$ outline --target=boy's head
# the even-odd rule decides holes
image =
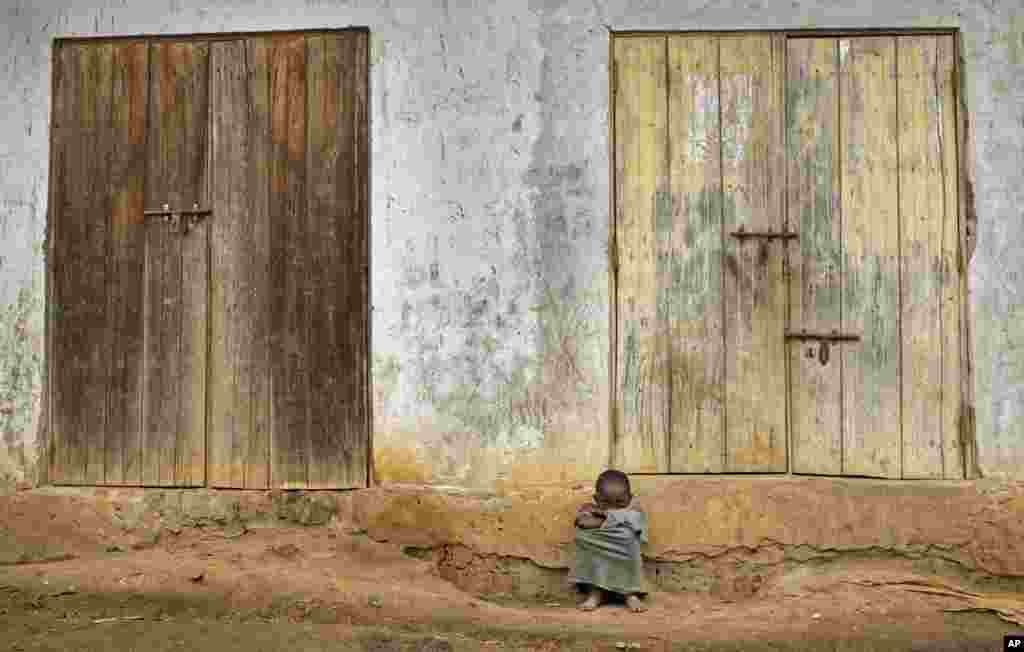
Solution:
[[[601,508],[614,509],[621,509],[628,506],[632,498],[629,480],[626,474],[618,470],[610,469],[600,474],[596,482],[594,500]]]

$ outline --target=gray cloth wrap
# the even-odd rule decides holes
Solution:
[[[640,546],[641,542],[647,543],[647,527],[645,514],[641,511],[629,509],[606,510],[607,517],[600,528],[590,529],[576,528],[576,556],[573,570],[569,577],[570,583],[587,584],[618,593],[626,594],[647,593],[643,586],[642,561]]]

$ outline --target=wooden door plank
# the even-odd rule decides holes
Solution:
[[[353,145],[352,150],[353,162],[348,172],[351,184],[353,220],[349,223],[353,245],[350,254],[355,262],[351,267],[358,276],[356,296],[351,305],[352,311],[349,326],[348,342],[352,355],[352,373],[350,377],[353,383],[350,439],[343,450],[352,452],[346,463],[349,475],[348,486],[368,487],[370,482],[369,471],[372,456],[371,375],[371,330],[370,254],[370,181],[371,161],[370,134],[370,39],[368,31],[355,31],[352,35],[354,53],[350,78],[352,102],[351,111]]]
[[[206,484],[206,430],[207,410],[209,278],[209,235],[211,218],[205,218],[181,235],[182,330],[180,335],[181,375],[178,388],[182,399],[179,415],[179,424],[173,481],[176,486],[200,486]],[[180,199],[186,206],[197,204],[204,208],[209,208],[209,96],[209,43],[195,42],[180,50],[183,76],[187,75],[186,95],[193,108],[186,130],[188,170],[192,176],[188,182],[187,195],[182,194]]]
[[[194,430],[205,424],[205,288],[194,287],[207,273],[207,260],[202,245],[206,229],[195,229],[186,238],[179,227],[156,219],[146,225],[146,340],[143,484],[155,486],[201,483],[205,477],[203,472],[205,430]],[[203,200],[206,143],[208,46],[204,43],[167,41],[150,45],[150,91],[147,157],[146,206],[151,207],[189,208]],[[185,253],[189,267],[187,275],[183,267]]]
[[[75,114],[69,110],[73,101],[67,68],[68,48],[56,42],[52,56],[50,150],[47,215],[47,255],[51,261],[60,260],[64,253],[59,227],[66,199],[66,163],[70,135],[68,131]],[[64,483],[63,444],[58,426],[63,422],[55,412],[60,403],[59,368],[55,363],[55,358],[63,355],[59,304],[60,296],[56,263],[46,265],[47,278],[46,331],[46,403],[43,412],[47,420],[46,447],[39,462],[47,465],[46,479],[53,484]]]
[[[668,36],[669,96],[668,104],[671,210],[658,214],[659,248],[658,268],[659,284],[658,310],[666,312],[672,353],[668,379],[671,398],[670,472],[711,473],[724,471],[724,342],[722,292],[722,248],[721,163],[718,76],[718,40],[714,37]]]
[[[790,296],[791,328],[829,331],[840,327],[840,263],[842,252],[840,216],[838,212],[839,178],[837,75],[837,43],[834,38],[792,39],[788,42],[787,63],[787,218],[790,229],[799,232],[799,244],[790,248]],[[806,340],[790,343],[792,469],[798,473],[837,474],[841,472],[841,386],[838,350],[829,345],[829,356],[822,355],[820,346]]]
[[[942,421],[943,477],[949,479],[965,479],[965,473],[960,428],[963,404],[961,397],[962,375],[966,372],[961,363],[961,273],[959,263],[959,178],[956,118],[956,85],[955,44],[953,35],[936,36],[935,90],[940,124],[939,146],[942,158],[942,177],[944,198],[940,250],[941,269],[942,377]]]
[[[113,76],[112,151],[110,181],[111,208],[110,225],[110,248],[107,313],[111,326],[108,330],[109,373],[104,484],[141,484],[140,457],[142,453],[141,430],[144,332],[142,319],[144,248],[145,243],[144,196],[146,161],[146,111],[148,95],[148,47],[144,41],[113,44]]]
[[[213,44],[213,149],[215,181],[211,190],[217,218],[211,225],[213,264],[211,271],[211,318],[210,485],[222,487],[265,488],[269,486],[270,420],[268,321],[270,317],[269,247],[269,197],[271,190],[269,159],[272,112],[271,77],[276,53],[274,36]],[[294,42],[302,37],[285,37]]]
[[[65,272],[76,277],[69,285],[74,288],[70,295],[75,303],[78,333],[73,345],[76,380],[70,387],[79,406],[78,443],[72,455],[78,454],[78,461],[71,466],[82,466],[81,483],[98,484],[103,478],[105,435],[105,406],[107,378],[106,323],[107,242],[109,235],[109,159],[111,147],[110,119],[111,115],[112,45],[87,45],[79,49],[82,101],[79,128],[82,134],[81,153],[84,158],[77,174],[82,176],[83,195],[79,200],[84,211],[74,223],[80,230],[73,240],[73,253]]]
[[[248,384],[250,422],[245,452],[244,487],[249,488],[270,488],[270,434],[271,430],[270,361],[270,329],[272,289],[270,278],[270,195],[271,191],[270,158],[273,99],[271,92],[272,71],[278,52],[275,38],[254,38],[247,43],[254,66],[251,93],[253,97],[251,117],[249,187],[250,205],[247,230],[243,239],[249,292],[246,303],[250,333],[244,357],[249,361],[249,370],[243,378]]]
[[[53,484],[67,484],[71,478],[71,471],[68,465],[68,436],[64,434],[73,422],[73,415],[63,407],[69,388],[64,381],[70,368],[58,363],[70,350],[67,341],[71,330],[64,318],[66,292],[63,287],[64,273],[55,261],[63,261],[70,251],[63,227],[64,223],[74,218],[71,207],[75,178],[69,174],[76,169],[79,162],[76,139],[77,133],[79,77],[77,51],[73,46],[61,45],[56,49],[53,60],[54,72],[53,120],[51,127],[51,178],[49,184],[49,236],[55,264],[49,265],[50,279],[49,333],[50,355],[48,362],[50,393],[50,428],[47,454],[49,463],[48,478]]]
[[[208,471],[211,486],[241,488],[246,486],[246,475],[255,398],[251,394],[253,334],[252,325],[254,317],[250,267],[252,251],[253,204],[259,205],[260,186],[256,184],[254,148],[260,138],[254,121],[259,113],[267,110],[266,97],[260,97],[256,90],[260,73],[253,41],[238,40],[211,44],[212,172],[211,195],[214,214],[211,230],[212,265],[211,269],[210,424]]]
[[[308,484],[309,488],[328,488],[337,480],[339,451],[335,436],[348,426],[334,408],[339,402],[341,366],[338,314],[349,307],[342,303],[349,282],[340,249],[352,244],[338,238],[339,223],[350,216],[338,214],[345,210],[344,180],[339,178],[339,157],[345,165],[352,141],[338,130],[351,117],[343,113],[341,79],[350,50],[341,46],[337,37],[311,36],[307,39],[308,84],[307,89],[307,227],[309,235],[311,273],[307,280],[310,297],[317,297],[309,315],[308,365],[310,401]]]
[[[63,168],[59,172],[61,186],[56,249],[60,262],[56,276],[56,340],[54,425],[62,450],[56,452],[59,462],[54,481],[66,484],[94,484],[103,479],[107,373],[106,275],[109,203],[108,195],[112,67],[112,47],[108,45],[62,46],[60,58],[68,101],[64,103],[67,112],[62,120]]]
[[[955,233],[945,222],[956,219],[956,205],[949,185],[955,182],[955,169],[947,169],[947,148],[955,148],[950,106],[944,94],[949,94],[952,70],[951,49],[934,36],[897,37],[899,101],[899,162],[901,235],[903,403],[903,478],[932,478],[944,476],[944,434],[956,426],[945,421],[957,412],[955,407],[948,410],[943,397],[948,396],[959,405],[959,379],[947,378],[957,365],[943,355],[946,332],[958,332],[955,308],[945,309],[944,292],[956,276],[946,265],[956,259],[944,253],[944,236]]]
[[[89,45],[82,50],[85,92],[89,95],[89,103],[85,108],[86,154],[90,162],[83,169],[86,177],[88,210],[81,225],[85,228],[82,239],[75,242],[81,284],[74,295],[82,304],[88,317],[84,322],[79,346],[86,356],[87,368],[82,369],[81,384],[77,388],[80,399],[87,408],[82,434],[85,438],[87,454],[84,482],[91,485],[101,484],[104,476],[106,437],[106,401],[109,357],[106,348],[109,326],[106,314],[111,203],[110,196],[110,165],[114,136],[111,128],[113,67],[113,45]]]
[[[977,457],[976,425],[973,411],[968,406],[974,405],[973,364],[974,356],[969,317],[970,307],[967,270],[977,225],[970,217],[968,198],[969,184],[968,171],[973,169],[973,138],[969,134],[969,119],[964,84],[964,36],[959,33],[954,36],[954,95],[956,104],[957,186],[958,226],[957,273],[961,282],[958,295],[960,336],[960,415],[958,427],[961,457],[965,479],[976,479],[982,476]]]
[[[366,440],[365,423],[361,422],[365,364],[362,341],[364,337],[362,294],[364,216],[358,212],[359,169],[366,166],[357,156],[355,104],[364,97],[362,60],[357,58],[357,47],[362,48],[363,33],[308,36],[308,102],[307,184],[311,272],[311,296],[318,300],[310,314],[309,367],[311,401],[309,480],[310,488],[336,488],[360,486],[364,483]]]
[[[667,412],[669,404],[664,395],[667,365],[657,363],[658,326],[656,313],[657,287],[655,224],[658,191],[666,192],[668,165],[666,157],[667,111],[665,37],[615,39],[614,64],[617,68],[617,86],[615,98],[616,160],[616,225],[618,310],[616,363],[617,367],[616,436],[614,458],[618,467],[629,472],[664,472],[668,471],[667,448]]]
[[[271,486],[279,488],[302,488],[308,485],[310,446],[309,432],[308,341],[309,298],[303,290],[310,271],[306,197],[306,79],[306,39],[300,38],[281,43],[273,60],[270,88],[272,103],[270,161],[271,190],[270,197],[270,275],[273,290],[270,329],[270,374],[272,407],[271,436]]]
[[[841,345],[843,397],[843,474],[894,478],[900,476],[899,261],[897,130],[895,62],[895,38],[889,37],[860,37],[840,40],[840,131],[842,174],[843,283],[842,330],[860,334],[861,341]]]
[[[725,330],[726,334],[726,469],[733,472],[786,471],[785,355],[786,287],[783,276],[786,241],[730,237],[730,233],[741,227],[755,231],[781,231],[784,226],[783,203],[783,141],[779,114],[782,108],[784,39],[769,35],[748,35],[721,38],[722,138]]]

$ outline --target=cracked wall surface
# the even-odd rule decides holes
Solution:
[[[34,481],[41,434],[45,231],[51,40],[54,36],[296,29],[366,25],[371,30],[372,222],[371,281],[375,467],[379,481],[482,487],[588,480],[607,462],[609,310],[607,248],[609,221],[608,122],[608,30],[958,27],[963,31],[965,100],[970,112],[972,148],[967,159],[977,221],[969,273],[976,421],[979,468],[989,478],[1024,478],[1024,185],[1024,12],[1016,0],[882,2],[581,0],[555,2],[324,0],[272,4],[256,0],[171,0],[140,5],[118,0],[4,0],[0,24],[3,131],[0,150],[0,475],[4,482]]]
[[[797,590],[802,582],[838,569],[869,568],[949,577],[967,585],[1003,591],[1024,591],[1024,482],[995,480],[953,483],[932,481],[905,482],[861,479],[735,477],[637,478],[633,488],[648,517],[651,541],[642,548],[648,582],[666,590],[704,591],[735,598],[750,597],[768,582]],[[323,526],[401,546],[407,555],[434,562],[440,575],[474,593],[506,593],[534,597],[567,593],[566,572],[573,560],[575,507],[589,498],[589,486],[566,485],[495,491],[394,486],[344,492],[41,488],[0,499],[0,517],[10,513],[75,513],[90,524],[87,532],[108,531],[133,546],[147,546],[192,527],[222,528],[230,538],[257,527]],[[73,551],[74,532],[64,541],[42,541],[35,547],[15,530],[13,541],[0,541],[0,563],[38,554],[57,559]],[[110,542],[91,540],[85,543],[100,548]]]

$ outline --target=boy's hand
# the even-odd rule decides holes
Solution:
[[[583,529],[596,529],[601,527],[606,517],[605,513],[601,510],[591,510],[582,512],[577,516],[576,523],[577,526]]]

